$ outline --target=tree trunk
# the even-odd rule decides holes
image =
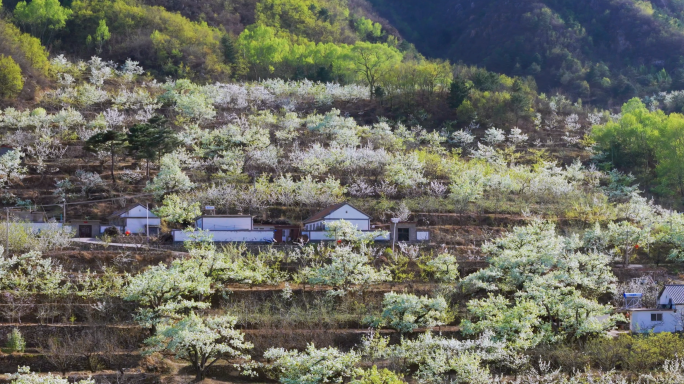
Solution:
[[[115,158],[114,149],[112,145],[111,152],[111,165],[110,170],[112,181],[115,185],[116,182],[114,174],[114,164]]]

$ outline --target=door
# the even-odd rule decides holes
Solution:
[[[90,225],[79,225],[79,229],[78,234],[79,232],[79,237],[84,238],[91,238],[92,236],[92,226]]]

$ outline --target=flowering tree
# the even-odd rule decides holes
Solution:
[[[417,186],[422,183],[426,182],[427,180],[424,176],[424,165],[415,152],[407,155],[395,155],[394,160],[385,167],[385,176],[387,180],[403,188],[412,188]]]
[[[317,262],[312,266],[308,266],[300,270],[299,274],[301,278],[311,284],[326,285],[334,288],[327,294],[334,295],[343,295],[350,290],[356,285],[366,286],[373,284],[387,281],[391,281],[391,274],[386,268],[376,269],[372,264],[368,255],[353,250],[351,246],[345,245],[328,250],[328,254],[324,261]]]
[[[165,197],[162,206],[154,210],[154,213],[164,220],[174,223],[189,224],[194,220],[201,215],[200,204],[199,202],[190,203],[187,198],[185,199],[176,194],[172,194]]]
[[[379,319],[372,324],[375,326],[387,326],[397,330],[402,333],[412,332],[419,327],[432,327],[445,324],[448,306],[444,298],[440,296],[435,298],[430,298],[426,296],[420,297],[412,294],[388,292],[384,295],[383,306],[383,311]]]
[[[121,294],[123,299],[127,301],[135,301],[142,307],[138,309],[137,319],[140,324],[153,329],[165,318],[177,316],[192,309],[209,307],[208,303],[191,299],[185,297],[203,297],[212,293],[213,289],[211,285],[212,280],[203,273],[197,270],[192,263],[176,260],[169,266],[161,264],[149,268],[144,272],[132,277],[128,276],[128,281]]]
[[[267,367],[270,377],[284,384],[296,384],[341,383],[362,374],[362,370],[356,367],[362,357],[353,351],[346,353],[332,347],[317,349],[313,344],[309,344],[304,352],[288,351],[282,348],[271,348],[264,353],[264,358],[270,363]]]
[[[344,242],[346,244],[351,243],[363,245],[373,242],[376,238],[388,236],[388,231],[382,231],[364,232],[358,229],[358,227],[351,222],[344,220],[336,220],[325,224],[326,228],[326,237],[338,241],[338,243]]]
[[[90,198],[91,193],[103,187],[104,187],[104,183],[99,174],[93,172],[89,172],[81,170],[77,170],[75,174],[77,180],[77,184],[81,189],[81,194],[87,198]],[[67,186],[66,184],[62,183],[61,187]]]
[[[531,347],[542,341],[553,341],[599,333],[611,328],[622,315],[612,315],[611,307],[597,303],[598,296],[614,292],[616,279],[610,269],[610,256],[599,252],[583,253],[582,244],[578,236],[563,237],[556,234],[554,224],[538,221],[528,226],[515,228],[511,233],[483,246],[482,250],[489,258],[490,266],[466,277],[463,281],[465,288],[474,291],[499,291],[500,295],[491,295],[485,299],[473,299],[468,304],[468,309],[477,321],[464,320],[462,325],[466,334],[478,333],[488,330],[495,332],[498,338],[512,342],[514,346],[522,348]],[[514,303],[505,296],[515,296]]]
[[[23,153],[18,150],[11,150],[0,157],[0,186],[5,187],[10,185],[14,181],[18,181],[24,178],[27,171],[26,167],[22,166],[21,159],[23,157]]]
[[[46,374],[38,374],[35,372],[31,372],[30,367],[26,366],[19,366],[16,374],[10,374],[9,378],[12,384],[70,384],[69,378],[54,375],[50,373]],[[95,381],[90,378],[77,381],[75,384],[95,384]]]
[[[431,332],[426,332],[415,338],[402,338],[400,343],[390,346],[389,338],[375,334],[364,339],[362,346],[361,353],[364,357],[384,359],[393,358],[401,361],[404,368],[409,368],[414,371],[413,377],[420,383],[439,384],[447,382],[454,383],[483,384],[493,382],[488,367],[495,364],[501,365],[516,361],[526,361],[508,347],[505,342],[495,340],[490,332],[486,332],[478,338],[473,340],[463,340],[451,339],[436,335]]]
[[[448,283],[456,283],[459,279],[458,264],[455,256],[448,253],[440,253],[436,258],[431,259],[425,263],[425,270],[431,273],[437,281]]]
[[[252,358],[245,352],[253,347],[253,343],[244,342],[244,334],[234,328],[238,318],[226,315],[203,318],[193,313],[191,313],[175,324],[158,329],[155,335],[145,341],[147,348],[145,353],[162,352],[170,353],[181,359],[189,361],[196,373],[196,381],[204,379],[206,370],[220,359],[235,359],[248,360]],[[246,367],[242,364],[233,364],[236,368],[241,369]],[[242,373],[251,373],[249,368]]]
[[[187,175],[182,171],[178,157],[173,154],[166,154],[161,159],[159,172],[152,182],[147,183],[146,190],[153,192],[157,198],[160,198],[169,192],[174,191],[183,192],[188,191],[194,187],[194,185]]]

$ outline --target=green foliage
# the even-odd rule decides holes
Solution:
[[[658,185],[655,190],[663,195],[671,194],[675,191],[684,197],[684,155],[680,149],[684,139],[684,116],[678,113],[666,114],[660,110],[651,111],[638,99],[632,99],[622,107],[622,114],[619,120],[614,120],[593,128],[592,135],[598,147],[605,155],[605,159],[618,169],[631,171],[642,180],[648,182],[654,178]]]
[[[108,40],[110,57],[121,62],[129,58],[131,49],[142,49],[143,54],[138,58],[142,65],[153,70],[156,74],[203,79],[226,79],[231,73],[231,69],[224,61],[221,43],[222,32],[204,23],[191,21],[177,13],[167,11],[162,7],[156,7],[125,0],[75,0],[72,4],[73,16],[66,26],[70,33],[62,33],[59,37],[69,50],[85,54],[83,44],[91,34],[91,40],[96,44],[99,29],[102,42],[106,41],[102,20],[112,38]]]
[[[12,57],[0,55],[0,98],[14,98],[21,92],[24,86],[24,82],[21,69],[13,59]]]
[[[18,352],[23,353],[25,349],[26,343],[21,333],[17,328],[13,328],[11,332],[8,334],[6,346],[10,353],[14,352]]]
[[[40,40],[27,33],[23,33],[15,26],[0,19],[0,54],[4,54],[13,58],[19,65],[25,74],[31,74],[35,73],[36,76],[43,76],[47,75],[49,64],[47,51],[41,44]]]
[[[195,219],[201,215],[200,204],[199,202],[192,203],[180,197],[176,194],[170,194],[164,198],[162,206],[154,210],[156,215],[165,220],[172,223],[187,224],[193,223]]]
[[[468,0],[438,0],[427,2],[419,0],[405,0],[399,5],[391,0],[370,0],[376,10],[384,17],[392,21],[402,35],[408,38],[428,57],[460,60],[511,76],[533,76],[545,93],[559,88],[565,94],[601,105],[621,103],[637,95],[647,96],[672,89],[680,89],[684,79],[680,59],[684,54],[683,36],[684,16],[680,1],[653,2],[643,1],[603,1],[598,3],[588,0],[538,0],[521,4],[515,4],[502,0],[474,3]],[[479,91],[492,90],[492,84],[474,82]],[[458,9],[455,13],[445,12],[446,9]],[[657,62],[645,59],[658,56]]]
[[[655,334],[648,333],[636,335],[622,334],[615,338],[597,337],[587,342],[582,349],[583,353],[587,355],[593,366],[606,370],[618,368],[634,372],[647,372],[657,368],[668,360],[676,359],[684,345],[684,339],[680,334],[664,332]]]
[[[403,384],[406,382],[403,381],[401,376],[387,369],[378,370],[377,366],[374,366],[370,369],[365,370],[361,376],[355,380],[350,383],[355,384]]]
[[[165,126],[165,122],[163,118],[157,116],[152,118],[149,122],[132,126],[129,130],[127,140],[129,144],[127,149],[131,152],[138,158],[147,160],[147,174],[149,178],[149,162],[159,159],[165,154],[173,151],[179,144],[175,136],[173,131]]]
[[[100,20],[98,27],[93,38],[90,34],[87,39],[87,44],[95,43],[97,47],[96,50],[98,54],[102,53],[104,43],[110,39],[111,35],[105,19]]]
[[[97,153],[101,151],[109,152],[111,158],[110,167],[110,173],[113,182],[116,182],[114,171],[116,155],[123,153],[127,145],[127,137],[124,133],[112,130],[96,133],[87,140],[84,146],[85,150],[93,153]]]
[[[355,36],[349,28],[349,10],[344,2],[333,0],[263,0],[257,3],[255,15],[258,24],[290,32],[293,36],[303,37],[309,40],[319,42],[336,42],[353,40]]]
[[[68,8],[62,6],[58,0],[32,0],[28,5],[26,1],[20,1],[15,8],[14,15],[18,22],[25,25],[30,29],[32,34],[40,39],[44,44],[49,45],[55,32],[65,27],[67,21],[73,12]]]
[[[468,82],[461,78],[457,78],[451,83],[448,98],[448,103],[451,108],[459,108],[467,98],[470,92],[471,86]]]

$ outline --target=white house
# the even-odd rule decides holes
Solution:
[[[215,215],[211,216],[205,215],[196,219],[194,228],[209,232],[214,242],[273,242],[274,238],[274,230],[271,228],[255,229],[253,223],[253,217],[244,215]],[[191,233],[174,229],[172,233],[175,242],[182,242],[192,240]]]
[[[630,330],[637,333],[650,332],[658,333],[661,332],[673,332],[684,331],[684,285],[666,285],[658,298],[658,303],[657,308],[638,308],[630,310]]]
[[[161,219],[154,214],[145,207],[140,204],[135,204],[114,213],[109,216],[109,225],[103,225],[101,231],[102,233],[107,227],[116,226],[122,233],[129,232],[132,234],[146,234],[149,226],[149,235],[158,235],[161,223]]]
[[[371,231],[371,225],[370,223],[371,217],[348,203],[340,203],[328,207],[303,221],[304,229],[302,234],[307,236],[310,241],[320,241],[333,240],[328,237],[326,232],[328,225],[332,222],[343,220],[347,221],[353,224],[361,231]],[[389,237],[380,237],[375,240],[389,240]]]
[[[343,220],[353,223],[360,231],[366,231],[370,230],[370,216],[357,209],[348,203],[340,203],[328,207],[303,221],[305,231],[326,231],[326,224],[335,221]]]

